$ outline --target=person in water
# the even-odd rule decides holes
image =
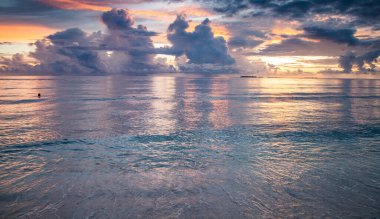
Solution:
[[[41,94],[39,92],[38,94],[38,98],[41,98]]]

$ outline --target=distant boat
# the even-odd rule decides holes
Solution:
[[[244,78],[260,78],[254,74],[258,74],[260,72],[258,71],[254,71],[256,72],[252,72],[251,75],[242,75],[239,77]]]
[[[244,78],[258,78],[258,76],[250,75],[242,75],[239,77]]]

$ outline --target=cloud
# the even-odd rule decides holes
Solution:
[[[161,64],[156,64],[153,59],[156,52],[150,37],[155,35],[156,33],[148,31],[146,27],[142,25],[134,26],[134,21],[126,9],[113,9],[102,14],[102,22],[106,25],[107,29],[106,33],[96,32],[89,34],[78,28],[71,28],[57,32],[33,43],[37,49],[29,55],[39,63],[35,66],[30,66],[34,72],[49,74],[102,74],[123,73],[132,74],[140,72],[146,73],[160,71],[173,70],[168,66],[164,66]],[[2,65],[7,67],[1,69],[4,71],[12,67],[12,71],[17,70],[13,67],[25,66],[19,64],[16,59],[3,59]],[[20,72],[26,68],[19,68]]]
[[[309,41],[295,37],[294,37],[283,40],[279,43],[269,45],[265,48],[256,53],[246,53],[246,55],[255,55],[278,56],[337,56],[341,55],[341,53],[347,49],[347,45],[342,44],[338,44],[330,41],[324,40],[317,42]]]
[[[261,39],[266,39],[267,37],[265,32],[264,34],[264,32],[252,29],[244,29],[240,31],[240,34],[247,36],[251,36]],[[241,23],[242,22],[239,22],[239,26]]]
[[[103,22],[110,30],[127,29],[132,29],[132,25],[134,25],[134,21],[132,17],[129,14],[127,10],[119,9],[121,10],[113,9],[110,11],[104,12],[101,17]]]
[[[356,59],[356,57],[354,53],[352,52],[348,52],[344,55],[340,56],[339,61],[339,66],[343,68],[343,72],[348,73],[350,73],[352,70],[353,65]]]
[[[291,1],[282,5],[280,5],[273,7],[273,11],[276,13],[281,14],[287,14],[291,16],[296,18],[305,16],[312,6],[312,3],[309,1],[300,1],[296,0],[298,1]]]
[[[328,58],[318,59],[310,60],[304,59],[306,60],[302,59],[298,60],[298,62],[308,63],[313,64],[332,65],[336,65],[338,62],[338,58],[334,58],[336,57],[332,58]]]
[[[90,49],[78,49],[82,47],[85,48],[91,46],[96,45],[96,41],[100,36],[95,33],[90,35],[88,35],[83,31],[77,28],[73,28],[53,34],[49,36],[45,39],[39,40],[34,43],[36,50],[29,55],[40,63],[36,67],[41,73],[66,74],[101,74],[105,67],[102,64],[98,52]]]
[[[124,61],[118,61],[112,60],[113,64],[113,67],[118,66],[114,70],[119,72],[143,69],[156,69],[153,65],[153,58],[156,51],[155,51],[151,37],[156,35],[156,33],[148,31],[147,27],[140,25],[133,27],[135,22],[127,10],[121,9],[113,9],[110,11],[103,13],[102,18],[103,23],[107,26],[108,32],[105,36],[102,43],[103,49],[107,50],[114,51],[111,58],[119,56],[123,57]]]
[[[380,55],[380,50],[375,50],[362,54],[364,55],[359,55],[359,56],[350,51],[343,55],[339,57],[339,65],[343,68],[343,72],[348,73],[352,72],[352,69],[355,64],[358,67],[359,71],[364,72],[370,71],[371,72],[375,71],[376,67],[376,66],[372,63],[377,62],[377,59]],[[365,67],[366,63],[370,67],[366,68]]]
[[[171,24],[169,26],[167,33],[168,40],[172,43],[172,46],[167,52],[171,53],[177,56],[185,55],[189,60],[189,64],[209,64],[230,65],[235,62],[233,58],[229,55],[226,40],[222,37],[215,37],[213,32],[210,26],[210,19],[206,19],[200,24],[196,26],[194,32],[187,32],[189,25],[188,21],[186,19],[185,15],[178,15],[175,21]]]
[[[70,45],[74,43],[81,44],[88,42],[87,35],[85,32],[78,28],[71,28],[64,31],[58,32],[57,32],[54,34],[48,36],[47,38],[50,39],[51,42],[56,45]]]
[[[188,71],[209,65],[238,66],[238,59],[247,58],[252,59],[254,55],[265,56],[333,56],[337,58],[345,55],[347,51],[354,51],[355,61],[348,61],[354,66],[360,66],[360,61],[357,57],[380,48],[378,33],[373,29],[380,28],[379,1],[371,0],[355,1],[329,0],[289,0],[285,1],[273,0],[197,0],[204,9],[212,7],[217,11],[234,17],[221,16],[213,14],[212,20],[228,29],[228,37],[215,37],[216,29],[211,29],[210,20],[206,19],[193,30],[186,17],[180,14],[167,30],[167,39],[173,45],[158,49],[153,46],[152,37],[159,35],[144,26],[136,24],[129,10],[107,10],[112,6],[151,2],[151,0],[135,0],[126,2],[122,0],[90,0],[13,0],[11,1],[0,1],[0,22],[24,24],[37,23],[43,26],[56,27],[48,33],[53,33],[58,29],[63,30],[38,41],[34,45],[38,49],[29,55],[41,63],[32,68],[42,72],[92,74],[130,73],[138,71],[151,72],[168,69],[164,62],[157,63],[156,54],[166,54],[178,57],[185,57],[186,63],[176,64],[179,70]],[[168,20],[153,23],[155,30],[165,31]],[[137,23],[149,24],[150,20],[145,15],[137,17]],[[282,21],[279,26],[284,28],[283,32],[274,32],[278,21]],[[101,32],[89,33],[99,28],[97,20],[104,24]],[[179,2],[176,0],[162,0],[158,5],[169,2]],[[286,33],[287,24],[292,25],[290,29],[295,32]],[[363,57],[363,68],[370,66]],[[2,63],[17,64],[10,59]],[[166,42],[159,34],[162,44]],[[74,22],[78,28],[72,28]],[[38,36],[29,38],[37,39],[41,37]],[[152,5],[153,11],[158,7]],[[189,4],[185,1],[179,4]],[[5,37],[3,41],[9,41]],[[21,68],[26,66],[17,65]]]
[[[315,26],[312,26],[308,27],[304,27],[303,29],[305,33],[305,36],[312,39],[323,39],[330,40],[337,43],[343,43],[347,44],[351,46],[357,45],[359,43],[359,39],[354,36],[355,32],[356,34],[356,29],[346,28],[339,29],[335,28],[331,28]]]
[[[74,24],[86,26],[88,23],[92,22],[95,17],[100,13],[95,11],[81,10],[67,10],[55,7],[40,0],[13,0],[11,1],[0,1],[0,24],[7,25],[36,25],[48,27],[53,28],[70,28]],[[11,2],[11,4],[4,4],[4,2]]]
[[[229,47],[232,48],[253,48],[263,43],[265,41],[261,40],[255,40],[245,37],[240,36],[236,36],[231,38],[230,39],[228,42]]]
[[[22,54],[16,53],[18,54],[14,54],[11,58],[0,57],[0,72],[4,72],[11,73],[19,72],[21,70],[25,72],[29,71],[29,72],[33,70],[32,66],[31,66],[25,62],[24,57]]]

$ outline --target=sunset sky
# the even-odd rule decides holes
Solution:
[[[139,72],[201,72],[224,73],[236,72],[259,73],[296,73],[305,72],[316,73],[320,72],[327,73],[349,72],[373,73],[379,71],[377,61],[380,54],[380,2],[376,0],[353,1],[333,0],[291,0],[287,1],[271,0],[201,0],[197,1],[102,0],[1,0],[0,5],[0,69],[1,73],[80,74],[105,74]]]

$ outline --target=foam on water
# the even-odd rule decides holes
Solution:
[[[194,75],[176,77],[163,75],[140,77],[136,76],[112,77],[52,77],[46,78],[26,77],[19,81],[14,78],[0,78],[0,215],[5,218],[21,217],[64,218],[306,218],[336,217],[353,218],[359,217],[370,218],[380,216],[380,81],[371,80],[311,79],[246,79],[230,76],[207,77]],[[33,99],[42,87],[43,100]]]

